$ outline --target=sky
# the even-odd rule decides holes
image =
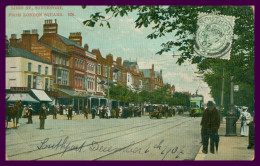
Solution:
[[[137,18],[136,13],[131,13],[125,17],[113,17],[109,20],[111,28],[95,26],[94,28],[83,26],[82,21],[89,19],[90,15],[96,12],[102,12],[109,19],[111,15],[104,13],[105,6],[87,6],[86,9],[82,9],[81,6],[62,6],[61,9],[40,9],[33,6],[19,8],[15,8],[9,5],[6,9],[6,35],[10,38],[11,34],[17,34],[18,39],[24,30],[28,30],[37,29],[40,37],[42,36],[44,20],[49,19],[57,19],[58,27],[58,33],[63,36],[69,37],[70,32],[81,32],[82,36],[82,44],[88,44],[90,52],[93,49],[99,49],[103,57],[110,53],[114,56],[114,61],[118,56],[125,60],[137,61],[140,69],[146,69],[151,68],[152,64],[154,64],[155,70],[159,72],[162,68],[163,79],[164,83],[174,84],[176,91],[183,92],[189,92],[194,94],[198,88],[198,93],[204,95],[204,101],[213,100],[209,94],[210,90],[207,84],[201,79],[196,76],[197,67],[196,64],[192,64],[188,61],[180,66],[176,63],[178,57],[173,57],[173,52],[165,53],[161,55],[156,55],[156,52],[160,51],[162,43],[170,40],[174,40],[174,34],[169,34],[163,37],[151,40],[152,39],[147,39],[147,35],[153,31],[150,27],[146,28],[142,27],[138,29],[135,26],[134,20]],[[24,16],[23,13],[42,13],[42,16],[38,17],[32,16]],[[50,17],[44,16],[44,13],[62,13],[62,16],[56,16]],[[68,13],[73,13],[74,16],[68,16]],[[20,12],[21,16],[17,16]]]

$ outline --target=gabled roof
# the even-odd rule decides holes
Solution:
[[[60,39],[67,45],[73,45],[79,48],[84,49],[84,48],[77,43],[61,35],[57,34]]]
[[[159,71],[155,71],[155,77],[159,77],[158,76],[162,77]]]
[[[143,70],[144,76],[145,77],[150,77],[150,74],[152,69],[141,69],[142,72]]]
[[[123,60],[123,65],[124,63],[125,67],[128,67],[132,70],[134,63],[135,65],[137,72],[139,72],[139,67],[137,63],[138,62],[131,62],[127,60],[125,60],[124,62]]]
[[[6,53],[6,57],[24,57],[24,58],[33,60],[44,63],[48,64],[52,64],[51,63],[45,60],[34,54],[32,54],[32,53],[22,49],[18,48],[17,48],[10,46],[8,50],[8,53]]]
[[[69,55],[69,53],[63,51],[55,48],[47,44],[40,41],[37,42],[40,43],[40,44],[45,46],[57,52],[59,52],[63,54]]]

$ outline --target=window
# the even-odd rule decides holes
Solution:
[[[55,64],[58,64],[58,56],[56,54],[55,59]]]
[[[32,63],[30,61],[28,64],[28,71],[31,71],[32,65]]]
[[[33,76],[33,89],[36,89],[36,76]]]
[[[38,74],[41,74],[41,65],[38,65]]]
[[[60,84],[61,84],[61,71],[62,70],[58,69],[57,74],[57,83]]]
[[[75,67],[78,67],[78,61],[79,60],[75,59]]]
[[[69,62],[67,58],[66,61],[66,66],[69,66]]]
[[[88,80],[86,79],[88,79],[86,74],[85,77],[85,88],[87,91],[88,87]]]
[[[53,80],[51,78],[50,81],[50,91],[52,91]]]
[[[125,73],[123,73],[123,81],[125,81]]]
[[[28,75],[27,80],[27,87],[30,88],[31,88],[31,75]]]
[[[118,80],[121,80],[121,72],[119,70],[118,75]]]
[[[48,88],[48,80],[50,79],[46,78],[45,79],[45,89],[47,92]]]
[[[48,75],[48,67],[45,67],[45,75]]]
[[[97,69],[97,74],[100,75],[101,75],[101,65],[99,63]]]
[[[66,65],[66,61],[64,57],[63,60],[63,65]]]
[[[59,64],[62,64],[61,57],[60,55],[59,58]]]
[[[107,77],[107,71],[108,73],[107,68],[105,65],[103,68],[103,76]]]

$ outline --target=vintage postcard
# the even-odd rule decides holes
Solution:
[[[83,161],[96,160],[193,160],[199,161],[212,160],[254,160],[254,135],[255,127],[254,123],[255,73],[254,6],[45,6],[7,6],[5,12],[6,24],[5,67],[6,145],[6,161],[19,160],[79,160]]]

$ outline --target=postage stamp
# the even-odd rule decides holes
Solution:
[[[197,55],[206,57],[211,58],[216,58],[229,59],[232,44],[233,36],[233,30],[235,21],[235,17],[234,16],[230,16],[218,15],[214,13],[199,13],[198,17],[197,26],[198,26],[196,34],[196,39],[194,49],[195,47],[195,52]]]

